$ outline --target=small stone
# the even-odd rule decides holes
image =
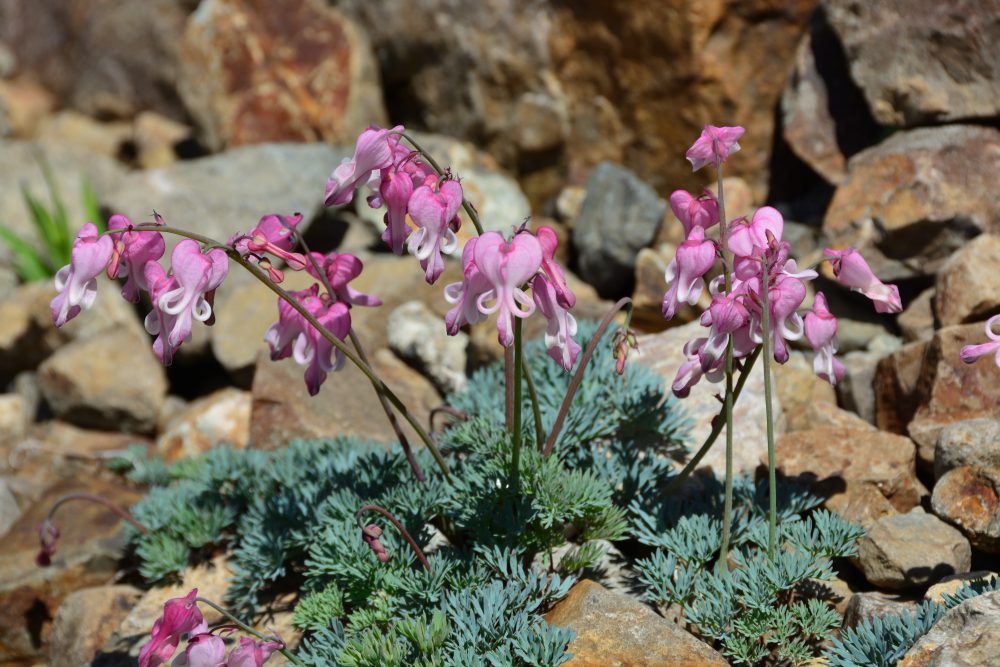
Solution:
[[[154,356],[146,338],[138,338],[130,331],[119,329],[92,338],[75,341],[61,348],[39,367],[40,387],[47,403],[56,416],[80,425],[97,428],[110,428],[147,434],[155,429],[158,416],[167,392],[167,380],[162,366]]]
[[[195,131],[189,126],[151,111],[143,111],[136,116],[133,128],[133,139],[135,146],[137,163],[144,169],[152,169],[165,167],[177,161],[177,146],[192,137]]]
[[[854,412],[838,407],[834,401],[816,400],[807,406],[802,430],[833,427],[852,430],[875,431],[879,430],[869,422],[861,418]]]
[[[836,409],[836,391],[830,384],[816,376],[810,359],[801,351],[791,351],[788,362],[774,366],[776,386],[785,417],[787,432],[805,430],[818,426],[813,408],[828,409]]]
[[[725,667],[728,663],[720,654],[676,625],[659,616],[650,608],[627,596],[609,591],[596,582],[586,579],[576,584],[570,591],[545,617],[549,624],[574,631],[577,635],[566,650],[574,656],[565,665],[569,667],[604,667],[612,665],[699,667],[710,666]]]
[[[899,514],[893,506],[880,491],[876,485],[870,483],[848,484],[844,493],[834,495],[826,501],[825,507],[846,520],[858,524],[867,529],[884,517]]]
[[[971,582],[978,580],[988,581],[997,576],[997,573],[987,570],[978,570],[978,571],[955,574],[944,578],[936,584],[928,588],[924,595],[924,599],[936,602],[942,604],[945,602],[944,595],[954,595],[962,588]]]
[[[934,467],[935,475],[938,479],[948,471],[961,466],[972,466],[978,468],[1000,468],[1000,419],[988,418],[961,421],[944,427],[938,436],[934,456]]]
[[[49,667],[75,667],[90,664],[106,641],[141,596],[143,591],[129,585],[110,585],[83,589],[69,594],[60,605],[52,624],[49,654]]]
[[[236,449],[243,449],[248,445],[251,407],[251,393],[233,388],[226,388],[193,402],[171,420],[168,429],[157,438],[156,451],[168,463],[183,458],[192,458],[208,452],[214,445],[225,444]]]
[[[516,101],[511,126],[513,131],[512,138],[522,153],[534,153],[555,149],[564,143],[568,132],[568,114],[564,98],[558,98],[542,93],[525,93]]]
[[[583,202],[586,196],[586,188],[578,185],[568,185],[559,192],[555,202],[557,216],[566,226],[572,230],[582,209]]]
[[[897,590],[913,589],[935,583],[946,575],[968,571],[971,565],[971,550],[968,540],[957,530],[930,514],[915,511],[907,514],[898,514],[882,518],[869,529],[867,535],[859,540],[859,553],[853,560],[869,582],[876,586]]]
[[[918,404],[917,393],[918,383],[928,345],[923,341],[916,341],[905,345],[896,351],[881,359],[877,365],[873,385],[875,396],[875,423],[881,429],[899,433],[906,433],[906,425],[911,421]]]
[[[0,477],[0,536],[3,536],[16,522],[22,514],[19,504],[11,488],[11,484],[6,477]]]
[[[918,605],[918,599],[911,595],[872,591],[855,593],[848,604],[844,614],[842,629],[854,628],[865,621],[890,616],[896,616],[904,612],[913,610]]]
[[[32,138],[36,136],[39,124],[55,109],[55,99],[51,92],[26,76],[11,80],[6,80],[0,76],[0,129],[4,130],[0,134],[22,139]]]
[[[939,323],[943,327],[982,319],[1000,309],[1000,280],[996,270],[1000,263],[1000,235],[984,234],[973,239],[953,254],[941,268],[936,281],[936,293],[933,300],[934,312]]]
[[[981,595],[965,601],[947,612],[931,629],[927,634],[920,638],[900,661],[897,667],[987,667],[997,664],[997,648],[1000,644],[1000,591]]]
[[[854,351],[841,356],[841,360],[845,367],[845,374],[843,379],[837,384],[836,389],[841,405],[857,414],[862,418],[871,423],[875,422],[876,405],[873,384],[878,363],[884,355],[873,352]]]
[[[600,294],[607,297],[630,293],[635,269],[635,257],[639,250],[650,245],[657,235],[667,205],[652,188],[627,169],[609,162],[603,162],[593,169],[587,184],[587,194],[573,232],[573,244],[577,253],[581,277],[596,287]]]
[[[936,483],[933,490],[931,505],[935,514],[960,528],[975,548],[988,553],[1000,554],[1000,468],[980,470],[969,465],[950,469]]]
[[[928,288],[912,299],[903,312],[899,314],[896,320],[904,339],[909,342],[929,340],[933,335],[935,327],[934,313],[932,303],[935,298],[935,288]]]
[[[441,318],[420,301],[410,301],[396,308],[390,313],[388,321],[388,343],[391,350],[398,356],[425,374],[443,394],[455,393],[465,386],[467,379],[465,374],[469,336],[461,331],[455,336],[448,336]]]

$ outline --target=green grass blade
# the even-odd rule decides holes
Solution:
[[[89,179],[85,175],[81,180],[81,195],[84,213],[86,217],[85,222],[93,222],[97,227],[100,233],[106,232],[106,222],[103,220],[96,194]]]
[[[15,256],[14,263],[15,269],[22,280],[28,282],[44,280],[50,278],[53,274],[53,269],[47,265],[36,250],[20,237],[4,226],[0,226],[0,241],[10,247]]]
[[[62,259],[63,255],[60,234],[50,213],[45,207],[26,187],[22,186],[22,195],[31,217],[31,221],[38,232],[47,252],[52,259]]]

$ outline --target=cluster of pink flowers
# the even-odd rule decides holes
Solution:
[[[186,597],[170,599],[165,603],[162,616],[154,622],[150,641],[141,647],[138,659],[138,667],[156,667],[167,664],[174,655],[183,637],[187,635],[187,645],[183,653],[173,660],[172,667],[261,667],[275,651],[285,648],[281,641],[267,640],[258,641],[242,636],[227,657],[225,642],[221,637],[209,632],[207,624],[197,605],[197,589],[193,589]]]
[[[521,227],[509,241],[492,230],[468,241],[462,251],[463,281],[445,286],[445,299],[455,306],[446,314],[447,333],[455,336],[463,325],[479,323],[496,312],[499,343],[507,348],[514,342],[513,318],[528,318],[537,308],[547,320],[545,340],[549,355],[566,370],[571,369],[582,349],[574,339],[578,323],[569,311],[575,304],[575,296],[567,286],[564,272],[554,258],[558,244],[555,232],[546,226],[532,232]],[[459,211],[463,202],[463,189],[456,179],[437,175],[418,155],[401,144],[403,126],[390,129],[371,127],[360,135],[353,156],[335,169],[327,183],[325,204],[338,206],[352,201],[355,190],[365,184],[378,192],[367,200],[372,207],[386,206],[384,240],[396,254],[402,254],[403,242],[424,268],[426,281],[432,285],[443,272],[442,254],[451,254],[458,248]],[[416,229],[412,235],[407,217]]]
[[[700,319],[708,334],[689,341],[684,348],[686,360],[679,369],[671,389],[682,398],[704,376],[717,382],[724,374],[725,350],[731,335],[734,359],[747,358],[764,340],[763,321],[765,297],[768,304],[769,334],[774,360],[783,364],[789,357],[787,342],[805,337],[815,353],[814,372],[833,385],[843,377],[845,367],[835,358],[837,323],[821,291],[816,294],[811,309],[799,312],[807,294],[805,282],[818,277],[814,269],[801,270],[790,256],[790,245],[782,239],[784,224],[781,214],[772,207],[762,207],[748,220],[741,218],[727,223],[726,248],[732,261],[707,285],[713,300]],[[719,203],[709,191],[697,198],[684,191],[675,191],[670,198],[671,208],[685,229],[686,240],[680,244],[665,276],[669,286],[661,306],[665,319],[672,319],[684,303],[697,304],[705,287],[705,278],[723,254],[719,243],[707,237],[707,231],[720,222]],[[838,282],[869,297],[881,314],[902,311],[897,287],[881,283],[856,249],[824,250]],[[696,169],[723,161],[736,150],[744,129],[708,126],[686,155]]]

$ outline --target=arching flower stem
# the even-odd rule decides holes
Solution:
[[[51,523],[56,513],[61,506],[69,502],[76,501],[85,501],[95,503],[107,509],[131,525],[142,534],[149,534],[149,529],[134,517],[132,514],[122,507],[98,495],[84,492],[77,492],[64,495],[57,499],[50,508],[45,520],[46,523]]]
[[[414,553],[425,569],[429,574],[433,574],[432,569],[426,557],[410,534],[397,518],[387,510],[379,505],[369,504],[359,508],[356,513],[356,520],[357,524],[363,531],[365,527],[362,518],[365,513],[370,512],[375,512],[381,515],[391,523],[407,542]]]
[[[422,148],[411,136],[404,132],[400,132],[400,136],[408,142],[427,162],[436,173],[440,176],[445,174],[445,172],[436,161],[431,154]],[[484,230],[474,206],[467,199],[463,198],[462,206],[472,222],[479,235],[483,234]]]

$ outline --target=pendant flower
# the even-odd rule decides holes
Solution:
[[[420,262],[421,267],[425,269],[425,278],[428,284],[434,284],[445,268],[441,254],[451,254],[458,248],[458,241],[455,233],[461,224],[457,214],[463,200],[463,191],[461,186],[456,180],[446,180],[442,181],[435,176],[429,176],[424,183],[413,192],[408,204],[408,211],[417,229],[408,239],[407,248]]]
[[[693,171],[697,171],[707,165],[714,165],[717,159],[724,164],[730,154],[741,150],[738,141],[745,132],[744,127],[717,127],[710,125],[705,125],[701,134],[686,153],[686,158],[692,163]]]
[[[717,224],[720,218],[718,202],[713,194],[707,190],[700,196],[696,198],[684,190],[676,190],[669,196],[669,204],[673,212],[683,226],[685,237],[689,235],[693,227],[701,227],[707,230]]]
[[[696,304],[704,287],[704,275],[714,266],[716,258],[716,246],[714,242],[705,239],[704,227],[694,226],[686,240],[677,249],[675,257],[668,266],[665,273],[665,278],[670,287],[664,296],[662,307],[664,319],[671,320],[683,303]]]
[[[176,246],[171,254],[171,268],[176,287],[159,295],[157,302],[158,307],[165,314],[172,317],[172,325],[167,334],[167,342],[175,348],[191,337],[192,320],[208,322],[212,316],[211,300],[215,290],[224,280],[228,272],[228,258],[223,250],[216,248],[203,254],[198,243],[190,239],[184,239]]]
[[[147,262],[160,260],[165,251],[165,244],[161,233],[153,231],[124,231],[123,233],[110,235],[114,240],[114,252],[108,268],[108,277],[114,279],[123,276],[128,276],[121,293],[124,299],[134,303],[138,302],[140,290],[148,291],[149,287],[145,280],[144,267]],[[113,215],[109,221],[108,230],[131,230],[133,226],[129,218],[123,215]]]
[[[322,279],[315,269],[316,264],[320,267],[334,292],[335,299],[351,305],[375,307],[381,305],[382,301],[377,297],[364,294],[349,286],[349,282],[360,276],[363,270],[363,262],[353,254],[331,252],[325,256],[313,251],[312,258],[316,263],[306,260],[306,272],[318,280]]]
[[[306,268],[306,258],[300,253],[291,252],[296,242],[294,230],[304,217],[300,213],[290,217],[271,214],[261,218],[255,227],[245,234],[234,235],[227,243],[250,262],[259,264],[264,255],[269,254],[284,260],[293,271]],[[268,272],[273,282],[280,283],[284,277],[277,269],[269,268]]]
[[[807,340],[815,353],[813,364],[814,372],[819,377],[834,385],[842,379],[845,372],[843,364],[834,356],[837,349],[836,335],[837,331],[837,320],[828,309],[826,299],[822,292],[818,292],[814,298],[812,308],[804,317],[804,332]]]
[[[501,345],[508,348],[513,342],[514,336],[512,327],[513,317],[526,318],[535,311],[535,303],[525,292],[523,287],[540,269],[542,258],[542,249],[537,239],[529,232],[523,231],[516,234],[508,244],[498,232],[487,232],[480,237],[474,249],[474,260],[479,270],[490,285],[490,289],[477,297],[476,303],[480,312],[486,315],[497,313],[498,338]]]
[[[151,638],[140,650],[138,658],[138,667],[157,667],[168,662],[176,650],[182,635],[206,633],[208,629],[204,618],[197,606],[196,600],[198,589],[194,588],[185,597],[168,600],[165,604],[162,616],[154,622]]]
[[[362,185],[367,184],[376,176],[378,171],[392,167],[396,146],[399,142],[399,133],[404,129],[400,125],[391,130],[372,126],[362,132],[357,141],[353,157],[346,160],[334,170],[327,182],[324,201],[326,206],[344,205],[352,201],[355,190]]]
[[[52,320],[57,327],[61,327],[84,310],[92,306],[96,298],[97,287],[96,279],[105,269],[111,260],[114,250],[114,243],[110,236],[101,236],[93,223],[87,223],[80,230],[73,245],[70,265],[60,268],[55,277],[55,287],[59,294],[52,300],[50,305]]]
[[[902,311],[902,307],[898,289],[895,285],[882,283],[874,274],[866,261],[856,249],[849,248],[845,250],[824,249],[824,254],[830,261],[837,281],[843,285],[863,294],[873,301],[876,312],[881,313],[898,313]]]

